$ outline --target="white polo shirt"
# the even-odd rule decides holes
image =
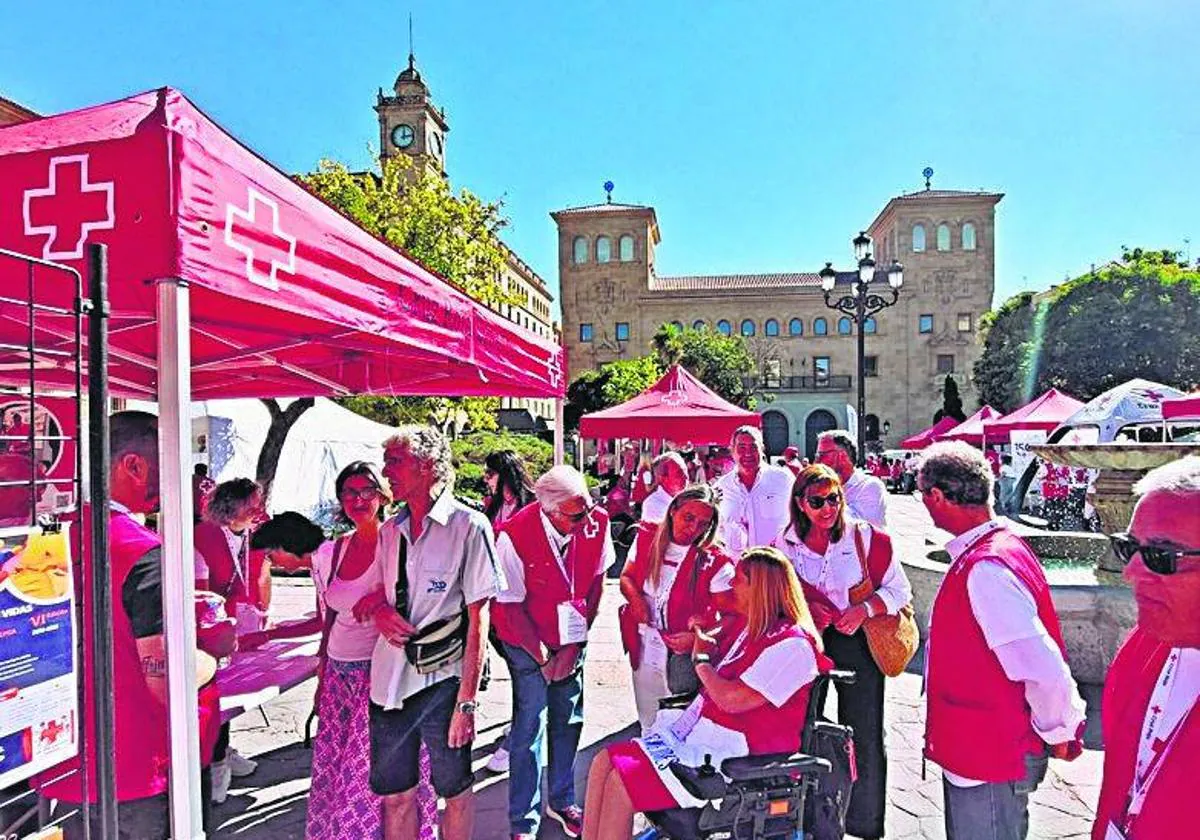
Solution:
[[[387,603],[394,606],[401,535],[407,541],[408,621],[419,628],[456,614],[465,606],[493,598],[500,589],[492,528],[486,517],[458,502],[448,488],[437,498],[424,520],[419,538],[414,542],[411,537],[411,524],[407,509],[381,525],[376,548],[376,562],[379,567]],[[407,697],[444,679],[462,676],[462,660],[430,674],[420,675],[409,665],[404,650],[380,636],[371,659],[371,701],[387,709],[399,708]]]
[[[720,495],[719,524],[720,534],[725,545],[736,554],[749,547],[769,545],[788,523],[790,498],[795,476],[785,467],[763,463],[760,467],[753,486],[747,490],[736,469],[720,477],[714,484]]]
[[[886,528],[886,502],[887,492],[884,483],[879,479],[861,470],[856,469],[845,483],[844,488],[847,507],[851,515],[856,519],[867,522],[880,528]]]

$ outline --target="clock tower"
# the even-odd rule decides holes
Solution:
[[[418,164],[439,175],[445,176],[445,139],[449,130],[444,111],[433,106],[429,90],[415,66],[415,58],[410,51],[407,67],[398,76],[394,83],[394,96],[385,96],[381,88],[378,93],[375,109],[379,120],[381,157],[386,159],[398,154],[408,154]]]

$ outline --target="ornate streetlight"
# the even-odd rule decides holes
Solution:
[[[846,314],[853,320],[857,334],[857,384],[857,443],[859,466],[865,462],[865,424],[866,410],[865,387],[865,324],[873,315],[897,302],[900,288],[903,284],[903,266],[895,259],[886,270],[887,288],[872,284],[876,279],[876,263],[870,254],[871,240],[863,230],[852,242],[858,267],[857,275],[849,277],[849,287],[844,294],[835,294],[835,288],[838,284],[838,273],[828,261],[819,273],[826,306]]]

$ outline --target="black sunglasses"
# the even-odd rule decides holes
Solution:
[[[794,498],[806,500],[808,505],[815,510],[821,510],[827,503],[831,506],[836,506],[840,501],[842,495],[836,491],[825,496],[815,495],[806,497],[802,494],[795,494]]]
[[[1178,566],[1178,558],[1182,556],[1200,556],[1200,549],[1178,549],[1142,544],[1126,532],[1108,535],[1115,554],[1125,563],[1130,562],[1135,554],[1140,553],[1144,564],[1150,571],[1160,575],[1170,575],[1176,573]]]

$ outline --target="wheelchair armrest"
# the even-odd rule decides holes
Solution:
[[[696,693],[684,693],[661,698],[658,702],[658,707],[660,710],[671,709],[683,709],[689,706],[696,697]]]
[[[796,776],[831,772],[832,766],[828,760],[803,753],[777,753],[765,755],[740,757],[727,759],[721,765],[721,772],[735,782],[740,782],[784,776]]]

